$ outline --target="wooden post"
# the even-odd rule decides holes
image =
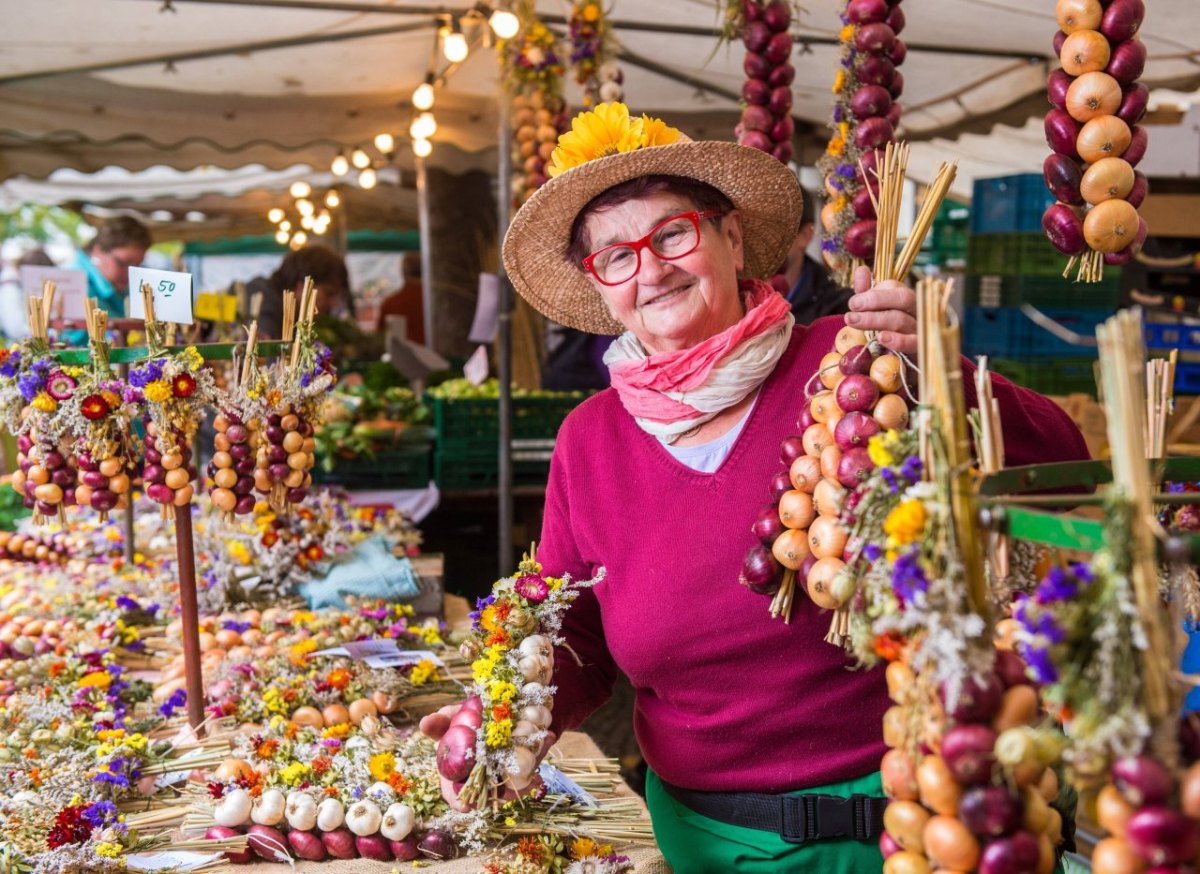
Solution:
[[[204,695],[199,637],[197,589],[191,513],[191,503],[182,507],[174,507],[178,573],[187,702],[188,720],[193,729],[200,733],[200,725],[204,720]]]

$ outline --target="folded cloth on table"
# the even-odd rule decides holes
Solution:
[[[308,602],[311,609],[346,608],[345,597],[350,596],[369,599],[380,598],[389,601],[402,601],[415,599],[420,591],[416,575],[408,558],[394,556],[386,537],[376,536],[363,541],[338,560],[323,577],[317,577],[300,585],[299,592]]]

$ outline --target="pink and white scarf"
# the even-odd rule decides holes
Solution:
[[[744,280],[739,286],[747,311],[738,323],[688,349],[650,355],[630,331],[620,335],[603,357],[610,370],[611,381],[625,407],[641,428],[668,445],[738,403],[759,387],[772,372],[790,341],[794,319],[786,300],[768,283],[758,280]]]

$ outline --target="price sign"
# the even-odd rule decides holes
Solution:
[[[486,346],[480,345],[467,361],[463,368],[464,377],[473,385],[478,386],[488,379],[489,365]]]
[[[190,274],[165,271],[132,266],[129,270],[130,304],[130,318],[145,318],[143,301],[140,291],[143,284],[147,284],[152,288],[155,316],[158,321],[185,324],[193,324],[192,295],[192,279]]]
[[[195,316],[200,319],[217,322],[234,322],[236,318],[237,301],[235,296],[227,294],[201,293],[196,297]]]
[[[87,293],[87,277],[84,271],[37,265],[25,265],[20,267],[20,280],[22,288],[28,295],[41,295],[46,281],[54,282],[56,287],[54,302],[52,307],[51,318],[75,321],[82,321],[85,317],[84,299]]]

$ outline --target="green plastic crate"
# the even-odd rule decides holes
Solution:
[[[320,463],[314,468],[314,482],[340,485],[350,489],[411,489],[427,487],[431,476],[431,445],[419,445],[382,450],[369,457],[363,456],[350,459],[336,458],[332,471],[325,471]]]
[[[1078,393],[1088,394],[1096,397],[1095,366],[1096,358],[1066,358],[1041,362],[1021,361],[1006,359],[988,359],[989,369],[1023,387],[1031,389],[1045,395],[1061,396]]]
[[[493,398],[443,398],[427,395],[426,399],[433,410],[438,448],[451,448],[457,451],[481,450],[493,451],[499,436],[499,401]],[[513,397],[512,439],[517,440],[553,440],[565,417],[586,397],[580,393],[560,396]]]
[[[1037,307],[1064,308],[1117,308],[1120,297],[1120,276],[1116,270],[1109,269],[1101,283],[1080,283],[1058,276],[1018,276],[998,274],[979,275],[973,274],[966,277],[964,289],[964,305],[989,308],[1016,307],[1026,303]]]
[[[968,254],[969,232],[969,211],[960,208],[956,211],[963,215],[952,218],[942,218],[940,214],[932,225],[928,247],[928,262],[939,265],[960,264],[966,260]]]
[[[972,234],[968,242],[967,269],[968,274],[991,274],[1030,277],[1061,277],[1068,259],[1056,250],[1043,233],[994,233],[990,234]]]
[[[490,447],[438,446],[433,455],[434,479],[442,491],[496,488],[499,480],[498,447],[494,440]],[[547,482],[550,466],[548,449],[542,452],[530,453],[520,453],[514,447],[513,478],[515,485],[543,485]],[[520,458],[525,454],[533,457]]]

